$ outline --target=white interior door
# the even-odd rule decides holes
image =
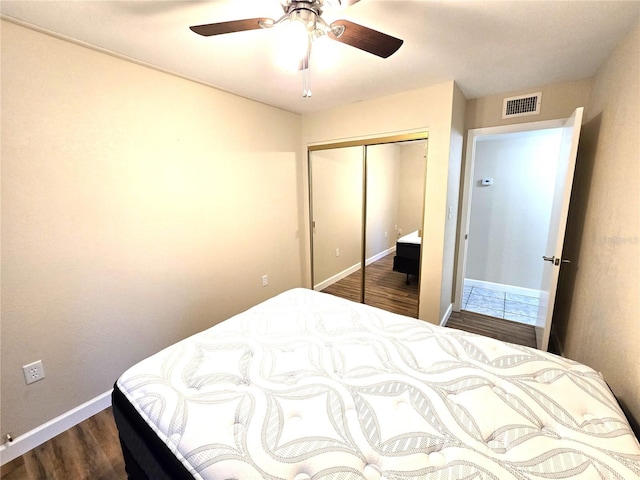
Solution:
[[[561,145],[556,177],[556,182],[546,251],[540,260],[545,262],[541,288],[537,325],[544,325],[544,329],[536,328],[536,333],[538,348],[546,351],[548,347],[551,329],[552,319],[560,267],[569,261],[562,258],[565,232],[579,139],[583,114],[583,107],[577,108],[563,126]]]

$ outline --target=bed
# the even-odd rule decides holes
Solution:
[[[600,374],[585,365],[545,352],[431,324],[311,290],[294,288],[147,358],[127,370],[115,383],[112,404],[130,479],[180,479],[401,480],[600,478],[631,479],[640,477],[640,447],[624,415]]]
[[[393,271],[395,271],[406,274],[406,285],[410,284],[410,275],[414,275],[418,276],[420,271],[420,260],[421,238],[417,230],[398,239],[396,243],[396,254],[393,260]]]

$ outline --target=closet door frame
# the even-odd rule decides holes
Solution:
[[[361,245],[361,266],[362,272],[360,290],[360,303],[365,303],[365,267],[366,263],[367,199],[367,147],[370,146],[397,143],[420,140],[428,141],[428,131],[418,131],[409,133],[401,133],[392,135],[349,140],[327,143],[320,143],[307,146],[307,160],[309,203],[310,213],[309,229],[310,247],[310,266],[311,282],[312,288],[315,284],[314,281],[315,277],[314,266],[314,226],[313,203],[313,188],[311,158],[312,153],[317,151],[359,146],[363,147],[362,208]]]

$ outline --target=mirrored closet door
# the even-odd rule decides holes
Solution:
[[[313,285],[315,290],[321,291],[341,280],[343,297],[358,302],[363,302],[362,273],[362,257],[364,209],[364,160],[362,147],[356,146],[313,151],[310,156],[311,184]]]
[[[312,229],[312,277],[314,289],[417,318],[419,291],[419,272],[426,163],[426,133],[359,142],[309,147],[310,200]],[[405,237],[410,237],[411,245],[404,246]],[[395,258],[408,253],[410,258]]]

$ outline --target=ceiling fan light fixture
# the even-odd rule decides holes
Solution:
[[[279,31],[279,39],[277,49],[277,62],[280,67],[290,71],[297,71],[300,64],[307,55],[309,47],[309,33],[305,25],[301,22],[296,20],[286,22]]]
[[[287,16],[290,21],[298,21],[304,24],[309,31],[315,30],[318,13],[314,10],[307,8],[295,8],[288,12]]]
[[[294,52],[285,54],[287,58],[283,60],[284,64],[290,67],[295,62],[302,73],[302,97],[307,98],[312,96],[310,84],[310,60],[312,45],[313,41],[320,36],[325,35],[327,26],[320,16],[321,14],[320,3],[314,0],[308,1],[295,1],[291,3],[284,16],[288,19],[287,28],[292,32],[287,35],[290,39],[287,43],[286,49],[292,48]]]
[[[335,52],[331,46],[331,40],[327,34],[324,33],[314,36],[312,44],[314,69],[321,71],[325,71],[331,68],[336,62]]]
[[[290,26],[289,30],[298,31],[294,33],[289,33],[290,37],[283,42],[278,54],[277,63],[282,66],[282,63],[303,72],[303,97],[311,97],[310,82],[310,60],[312,45],[317,42],[318,46],[322,43],[321,39],[328,38],[386,59],[398,50],[403,43],[402,40],[362,25],[346,20],[336,20],[330,26],[322,17],[324,2],[331,6],[338,7],[352,5],[360,0],[280,0],[284,13],[277,21],[266,18],[254,18],[199,25],[188,27],[195,33],[206,37],[258,29],[270,29],[281,24]]]

